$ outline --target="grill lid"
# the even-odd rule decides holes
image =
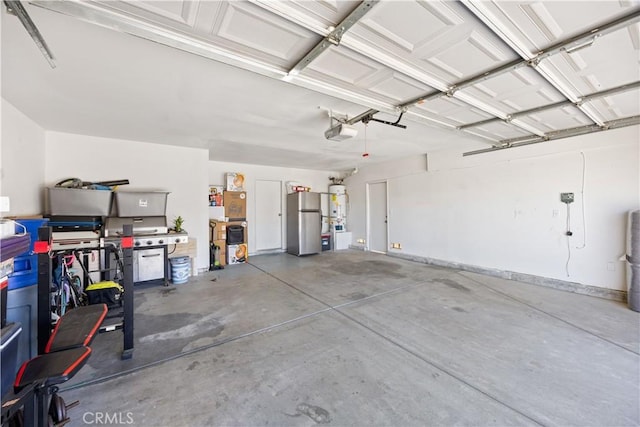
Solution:
[[[133,235],[145,235],[168,234],[168,229],[166,216],[150,216],[148,217],[107,217],[104,226],[104,237],[122,236],[123,232],[123,227],[127,224],[131,224],[133,228]]]

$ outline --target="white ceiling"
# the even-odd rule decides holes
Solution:
[[[548,145],[567,129],[598,130],[637,122],[640,111],[640,7],[638,1],[364,1],[160,1],[32,2],[23,4],[54,55],[56,67],[52,69],[17,18],[2,10],[2,96],[46,129],[74,133],[204,148],[208,149],[212,160],[331,170],[340,170],[408,155],[446,149],[464,152],[545,140]],[[374,119],[396,122],[401,111],[406,130],[373,121],[353,124],[360,131],[356,137],[339,142],[325,140],[324,131],[330,127],[329,110],[341,118],[351,119],[371,109]],[[364,12],[337,38],[334,31],[353,10]],[[317,44],[328,46],[300,67],[299,63]],[[623,85],[630,86],[589,100],[583,97]],[[561,49],[558,45],[590,31],[591,37],[575,39]],[[525,110],[556,104],[555,108],[517,114]],[[623,19],[616,27],[608,24]]]

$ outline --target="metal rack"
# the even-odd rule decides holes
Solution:
[[[37,320],[37,332],[38,354],[43,354],[51,332],[51,321],[50,288],[52,281],[51,259],[50,255],[61,252],[52,249],[52,231],[50,227],[43,227],[38,230],[38,240],[34,245],[34,251],[38,256],[38,285]],[[99,332],[108,332],[118,330],[123,330],[123,351],[121,357],[124,360],[133,358],[134,342],[133,332],[134,326],[133,266],[133,233],[132,226],[126,225],[119,243],[122,252],[123,272],[123,279],[121,285],[124,289],[122,319],[122,323],[102,327]],[[111,246],[91,248],[97,250],[104,250],[107,259],[110,251],[115,249]]]

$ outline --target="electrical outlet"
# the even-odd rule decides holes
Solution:
[[[399,243],[392,243],[392,249],[401,249],[401,244]]]
[[[357,238],[357,243],[359,244],[363,244],[365,243],[365,239],[359,238],[358,240]]]
[[[569,204],[574,202],[574,193],[561,193],[561,202]]]

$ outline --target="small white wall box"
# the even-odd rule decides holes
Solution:
[[[226,191],[245,191],[245,178],[244,174],[236,172],[226,173]]]

